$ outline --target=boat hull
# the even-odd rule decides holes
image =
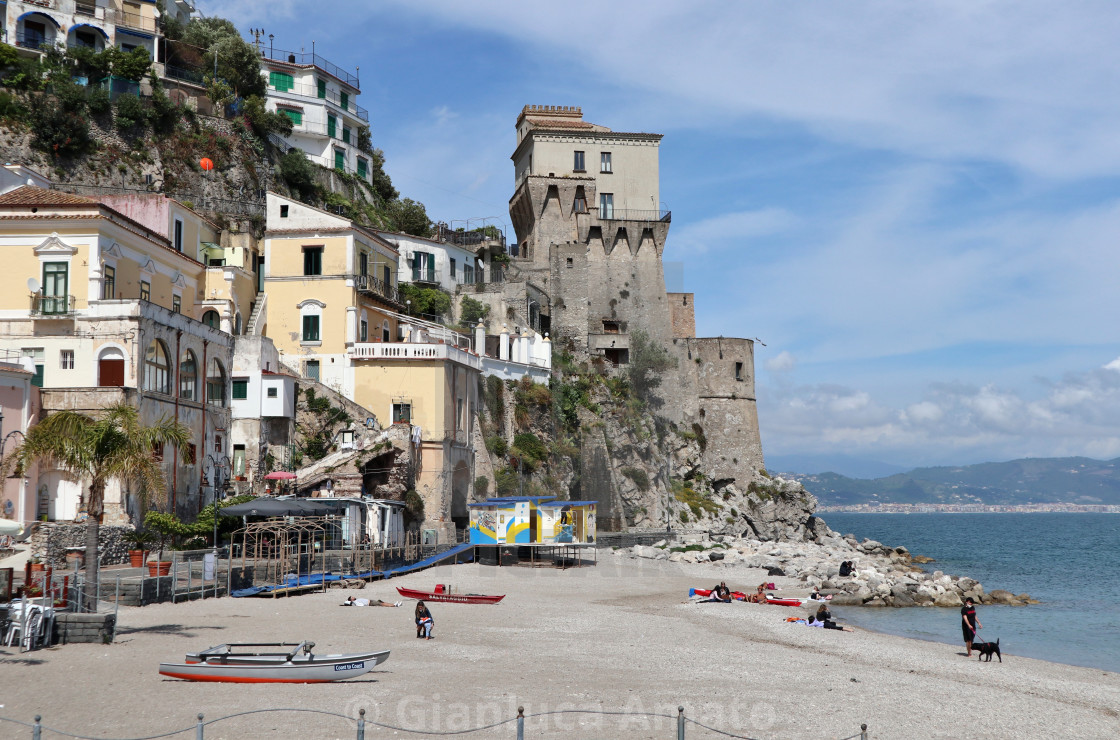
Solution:
[[[279,665],[288,663],[285,655],[276,654],[248,655],[237,655],[188,653],[185,657],[185,663],[190,664],[206,663],[213,665]],[[373,667],[387,661],[390,651],[386,650],[352,654],[343,654],[296,656],[290,661],[293,665],[302,666],[333,664],[343,662],[371,662]]]
[[[159,670],[160,675],[191,681],[242,683],[314,683],[340,681],[364,675],[374,668],[378,660],[358,661],[315,662],[303,661],[260,663],[255,664],[207,662],[178,664],[162,663]]]
[[[401,596],[405,598],[436,602],[475,604],[498,604],[506,595],[455,594],[426,592],[400,587],[395,588]]]

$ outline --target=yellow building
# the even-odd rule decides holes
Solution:
[[[199,462],[214,454],[226,455],[229,443],[229,383],[233,338],[226,332],[204,323],[208,271],[184,241],[189,234],[214,236],[213,229],[191,210],[167,204],[171,237],[98,201],[27,185],[0,197],[0,249],[6,268],[0,275],[0,349],[30,359],[45,411],[64,409],[93,412],[119,400],[137,405],[145,422],[171,417],[187,425],[194,441],[185,459],[169,448],[164,459],[171,503],[184,517],[193,514],[213,495]],[[39,470],[39,507],[61,520],[76,517],[83,484],[60,471]],[[106,491],[106,521],[122,520],[140,511],[126,493],[114,488]]]
[[[398,253],[390,242],[342,217],[270,192],[267,201],[267,225],[264,254],[264,279],[268,318],[264,334],[272,338],[286,367],[303,377],[323,383],[371,411],[382,424],[409,424],[412,431],[415,485],[425,502],[425,528],[437,529],[444,540],[454,534],[456,523],[465,530],[469,520],[467,504],[474,475],[473,426],[482,358],[470,351],[468,339],[443,328],[405,316],[397,291]]]

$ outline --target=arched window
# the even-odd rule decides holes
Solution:
[[[208,326],[215,329],[220,329],[220,317],[217,311],[213,310],[207,310],[203,315],[202,322]]]
[[[179,373],[179,395],[181,399],[188,400],[196,400],[197,376],[198,371],[196,358],[193,352],[187,350],[183,354],[180,360]]]
[[[170,364],[166,347],[160,340],[153,340],[146,351],[144,365],[143,390],[167,394],[170,392],[169,382],[170,378]]]
[[[207,402],[217,406],[226,406],[226,376],[223,368],[220,362],[216,358],[212,358],[209,363],[206,382],[207,388]]]
[[[383,321],[382,328],[382,341],[387,343],[391,341],[390,328],[390,324],[387,319]]]

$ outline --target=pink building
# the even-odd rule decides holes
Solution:
[[[40,411],[39,389],[33,382],[37,370],[31,358],[20,358],[0,353],[0,442],[4,456],[8,455],[23,439],[22,434],[37,421]],[[2,490],[0,494],[0,517],[25,523],[38,519],[40,514],[37,493],[38,476],[36,467],[24,472],[24,476],[0,479]]]

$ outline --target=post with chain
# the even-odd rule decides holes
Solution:
[[[359,717],[357,723],[357,729],[356,740],[365,740],[365,709],[362,707],[359,711]]]
[[[32,740],[41,740],[41,715],[36,715],[34,719],[34,724],[32,728]],[[21,638],[22,640],[22,633]]]
[[[869,740],[869,734],[867,730],[867,723],[861,724],[861,729],[860,740]]]
[[[201,712],[197,715],[196,736],[196,740],[204,740],[204,721],[203,723],[204,716]]]
[[[678,740],[684,740],[685,736],[685,727],[684,706],[678,706],[677,736]]]
[[[517,723],[517,740],[524,740],[524,710],[523,706],[518,707]]]

